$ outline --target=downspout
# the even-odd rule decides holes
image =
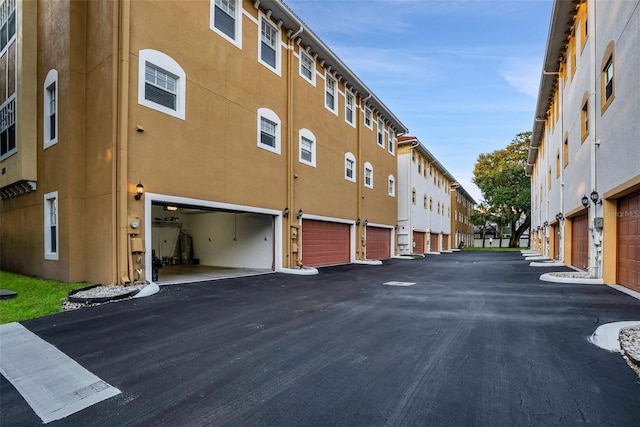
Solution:
[[[357,151],[356,155],[359,162],[362,161],[361,153],[362,131],[362,126],[364,123],[364,109],[363,111],[362,118],[356,121],[357,131]],[[364,248],[362,244],[362,238],[360,238],[360,224],[356,223],[356,260],[365,260]],[[364,185],[364,179],[360,180],[356,176],[357,189],[356,218],[360,219],[362,211],[362,185]],[[364,99],[361,107],[366,108]],[[364,232],[362,233],[363,237],[366,231],[366,226],[364,226]],[[361,170],[364,173],[364,162]],[[369,93],[367,100],[371,95]],[[362,125],[360,124],[360,120],[362,120]],[[363,218],[361,223],[365,222]],[[358,116],[362,116],[359,113]]]
[[[116,111],[116,122],[115,126],[116,144],[115,156],[116,168],[116,201],[115,205],[116,217],[116,268],[118,276],[118,284],[130,283],[130,278],[128,274],[129,265],[128,242],[129,238],[128,233],[127,215],[128,209],[128,103],[129,85],[129,62],[130,40],[130,0],[122,0],[117,3],[118,15],[118,53]]]
[[[288,68],[287,85],[287,115],[288,135],[286,180],[287,184],[286,205],[289,209],[289,214],[285,219],[284,229],[285,229],[284,235],[287,257],[285,261],[285,267],[290,268],[294,268],[293,251],[293,245],[291,225],[291,218],[295,211],[293,202],[294,194],[293,188],[294,182],[294,148],[293,105],[293,80],[294,76],[293,67],[293,58],[294,44],[296,37],[302,33],[304,28],[301,26],[298,31],[291,35],[287,47],[287,64]]]
[[[599,143],[596,139],[596,79],[599,74],[599,69],[596,59],[596,1],[589,1],[587,4],[587,22],[592,25],[591,35],[592,39],[589,44],[590,64],[590,77],[588,119],[589,123],[589,141],[591,153],[591,188],[597,191],[597,147]],[[591,238],[589,261],[589,272],[592,278],[601,278],[601,271],[600,267],[602,247],[602,235],[600,230],[596,230],[594,224],[594,220],[598,213],[598,204],[594,204],[590,214],[591,218],[590,227],[592,231],[590,234]]]

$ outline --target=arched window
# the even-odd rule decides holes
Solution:
[[[152,49],[139,50],[138,95],[138,103],[147,107],[180,119],[185,120],[186,92],[186,74],[180,65],[168,55]]]
[[[277,154],[281,154],[281,122],[277,114],[271,110],[266,108],[259,108],[257,115],[257,146],[261,148]]]
[[[366,162],[364,165],[364,183],[365,187],[372,188],[373,188],[373,167],[370,162]]]
[[[310,130],[306,129],[301,129],[299,132],[299,162],[316,168],[316,139],[314,135]]]
[[[349,152],[345,154],[345,179],[356,183],[356,167],[355,160],[356,162],[355,156]]]
[[[48,73],[45,79],[44,86],[44,122],[43,133],[44,139],[43,144],[44,150],[58,142],[58,101],[59,97],[58,82],[58,71],[52,68]]]

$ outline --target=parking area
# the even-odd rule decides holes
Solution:
[[[640,319],[640,301],[606,286],[540,282],[537,277],[550,269],[529,267],[519,252],[461,252],[413,260],[387,260],[382,266],[350,265],[322,268],[317,276],[290,276],[277,273],[165,287],[153,297],[102,305],[24,322],[24,326],[122,393],[51,424],[56,425],[382,425],[636,425],[640,416],[640,382],[619,354],[604,351],[587,342],[590,334],[602,323]],[[42,422],[4,376],[1,380],[0,425],[38,425]],[[389,281],[416,283],[411,286],[384,286]]]

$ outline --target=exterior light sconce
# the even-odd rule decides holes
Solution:
[[[581,200],[582,205],[586,208],[590,207],[589,206],[589,198],[585,195],[584,194]]]
[[[284,211],[283,209],[283,217],[287,218],[289,214],[290,212],[290,211],[288,207],[285,207]]]
[[[599,197],[599,195],[595,189],[591,192],[590,197],[591,201],[595,204],[602,204],[602,200]]]
[[[564,218],[563,214],[560,211],[555,217],[557,221],[562,221]]]
[[[359,226],[361,222],[360,218],[357,219],[355,224],[358,226]]]
[[[364,221],[364,225],[366,228],[368,224],[368,220],[366,218]]]
[[[304,210],[300,209],[297,214],[297,219],[301,219],[303,215],[303,211]]]
[[[144,187],[142,183],[140,182],[136,185],[136,189],[135,200],[139,201],[144,193]]]
[[[544,222],[544,227],[548,227],[549,226],[549,222],[547,221]]]

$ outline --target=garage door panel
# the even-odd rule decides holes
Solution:
[[[371,260],[378,259],[386,259],[390,257],[391,249],[391,230],[389,229],[377,227],[367,227],[366,232],[366,258]]]
[[[426,233],[424,232],[413,231],[413,240],[414,244],[413,249],[413,253],[418,254],[423,254],[427,251],[425,249]]]
[[[618,201],[617,238],[618,243],[617,260],[617,282],[622,285],[640,292],[640,192],[628,196],[623,198]]]
[[[321,266],[350,263],[350,226],[346,224],[312,220],[303,220],[302,229],[302,264],[308,266]]]
[[[588,218],[588,214],[585,214],[572,218],[572,248],[571,265],[572,265],[585,271],[588,267],[589,257],[589,241]]]
[[[430,236],[430,252],[439,252],[439,234],[435,233],[431,233]]]

